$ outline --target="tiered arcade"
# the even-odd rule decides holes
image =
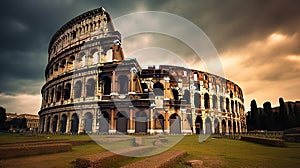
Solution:
[[[162,65],[157,68],[155,66],[142,69],[135,59],[125,59],[121,46],[121,35],[114,28],[109,15],[102,7],[83,14],[73,19],[57,31],[50,42],[48,64],[45,72],[46,82],[41,91],[43,99],[39,113],[40,117],[39,131],[45,133],[83,133],[81,132],[108,134],[122,133],[129,134],[139,133],[150,134],[160,133],[183,134],[201,133],[205,134],[218,133],[237,133],[246,132],[246,124],[242,89],[234,83],[221,77],[201,71],[175,66]]]

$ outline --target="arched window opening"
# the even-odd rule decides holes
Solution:
[[[52,88],[50,94],[50,102],[54,102],[54,88]]]
[[[221,112],[224,112],[224,100],[223,96],[220,96],[220,108]]]
[[[57,132],[58,116],[56,114],[53,119],[52,126],[52,130],[54,133]]]
[[[164,125],[164,118],[162,114],[160,114],[159,116],[158,114],[158,118],[157,116],[159,123],[156,123],[156,124],[155,128],[158,129],[162,129],[164,131],[165,130]]]
[[[196,129],[196,134],[199,134],[203,132],[203,121],[201,117],[202,116],[197,116],[196,119],[195,123]]]
[[[95,80],[92,78],[91,78],[87,81],[86,86],[86,97],[91,97],[95,96]]]
[[[215,134],[219,134],[220,133],[219,126],[220,124],[218,119],[216,118],[214,121],[214,132]]]
[[[215,95],[213,95],[213,108],[217,108],[217,96]]]
[[[129,80],[127,76],[121,75],[123,76],[119,76],[118,80],[119,84],[119,93],[122,94],[127,94],[128,92],[128,88]]]
[[[61,99],[61,89],[62,91],[61,86],[59,86],[57,87],[56,96],[56,102],[60,101]]]
[[[70,99],[71,88],[71,84],[69,83],[68,82],[65,86],[64,91],[64,100],[66,100]]]
[[[156,97],[157,96],[164,96],[164,87],[162,83],[158,82],[156,82],[153,86],[154,91],[153,89],[153,91]]]
[[[146,113],[143,111],[138,112],[136,113],[135,124],[135,133],[147,133],[148,126],[147,117]]]
[[[85,112],[84,119],[84,131],[87,132],[92,132],[93,121],[93,117],[92,113],[88,112],[86,114]]]
[[[229,100],[230,99],[226,98],[226,108],[227,112],[230,112],[230,109]]]
[[[74,97],[76,98],[80,98],[82,94],[82,82],[81,81],[77,81],[75,84],[74,91]]]
[[[125,112],[119,112],[117,115],[116,128],[117,132],[127,133],[125,132],[127,132],[127,128],[128,118]]]
[[[93,60],[93,64],[98,64],[99,62],[99,52],[96,50],[92,50],[92,54],[91,52]]]
[[[171,115],[170,118],[170,133],[173,134],[181,134],[181,119],[179,115],[175,113]]]
[[[65,133],[67,129],[67,118],[68,118],[66,114],[64,114],[61,116],[60,131],[61,133]]]
[[[210,118],[207,117],[205,120],[205,134],[209,135],[212,134],[212,124]]]
[[[108,132],[109,130],[109,113],[105,111],[103,111],[102,113],[101,111],[100,120],[100,125],[99,123],[100,127],[100,132]]]
[[[200,108],[201,105],[201,101],[200,103],[201,99],[199,98],[201,98],[199,93],[195,93],[194,96],[194,104],[196,108]]]
[[[71,133],[73,133],[77,134],[78,132],[79,121],[78,116],[76,113],[74,113],[71,118],[71,131],[70,129]]]
[[[185,89],[187,90],[184,90],[183,100],[186,100],[186,103],[189,104],[190,104],[190,94],[189,90]]]
[[[231,112],[234,113],[236,111],[234,109],[235,105],[233,104],[235,104],[233,100],[231,100]]]
[[[103,90],[104,95],[110,95],[111,91],[111,79],[108,77],[104,77],[103,80],[103,84],[104,84],[103,89],[104,91]]]
[[[209,98],[210,100],[209,95],[210,94],[206,93],[204,95],[204,103],[205,109],[209,109],[210,107],[210,103],[209,100],[210,102]]]
[[[222,134],[225,134],[226,132],[226,122],[223,118],[222,123]]]

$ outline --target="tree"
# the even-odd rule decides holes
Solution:
[[[295,102],[294,108],[294,112],[296,120],[296,126],[300,126],[300,109]]]
[[[263,105],[263,109],[264,121],[263,121],[264,123],[263,124],[265,125],[265,129],[269,130],[273,130],[273,116],[271,104],[269,101],[265,102]]]
[[[252,100],[250,105],[251,107],[250,116],[251,114],[251,120],[252,128],[255,129],[260,129],[260,123],[258,111],[256,100]]]
[[[288,118],[287,111],[284,100],[282,99],[284,98],[279,98],[279,105],[280,103],[279,110],[279,116],[280,120],[279,125],[280,123],[280,129],[282,130],[287,128],[288,126]]]
[[[7,120],[6,113],[6,109],[0,106],[0,129],[4,129],[6,124],[5,125],[6,118]]]

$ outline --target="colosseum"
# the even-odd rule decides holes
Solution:
[[[42,96],[42,104],[39,113],[40,118],[39,133],[58,133],[75,134],[82,133],[105,134],[116,134],[120,133],[129,134],[214,134],[226,134],[246,132],[246,119],[244,109],[244,102],[242,90],[239,86],[231,81],[210,73],[178,66],[161,65],[142,68],[135,58],[125,58],[121,45],[121,34],[115,30],[110,15],[101,7],[85,13],[73,19],[64,25],[55,33],[50,42],[48,52],[48,63],[45,71],[46,81],[41,90]]]

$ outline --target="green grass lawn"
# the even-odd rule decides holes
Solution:
[[[222,138],[209,138],[205,141],[199,144],[198,136],[194,135],[195,136],[186,136],[175,146],[170,149],[183,150],[188,151],[188,155],[179,162],[176,166],[177,168],[182,167],[187,167],[184,161],[195,159],[199,159],[203,161],[204,166],[209,167],[299,167],[300,163],[300,143],[287,143],[288,147],[286,148],[272,147],[238,140],[234,140]],[[72,161],[81,156],[106,151],[101,147],[94,143],[78,146],[74,146],[72,151],[60,153],[44,155],[22,157],[18,158],[0,161],[0,165],[9,162],[13,162],[16,164],[20,164],[21,167],[73,167]],[[35,137],[31,137],[15,134],[0,134],[1,143],[8,142],[15,142],[30,141],[46,139],[90,139],[90,137],[86,135],[81,135],[77,136],[71,135],[39,135]],[[113,164],[116,167],[130,163],[141,159],[143,158],[129,158],[121,162]],[[32,161],[34,161],[35,165],[32,165]]]

